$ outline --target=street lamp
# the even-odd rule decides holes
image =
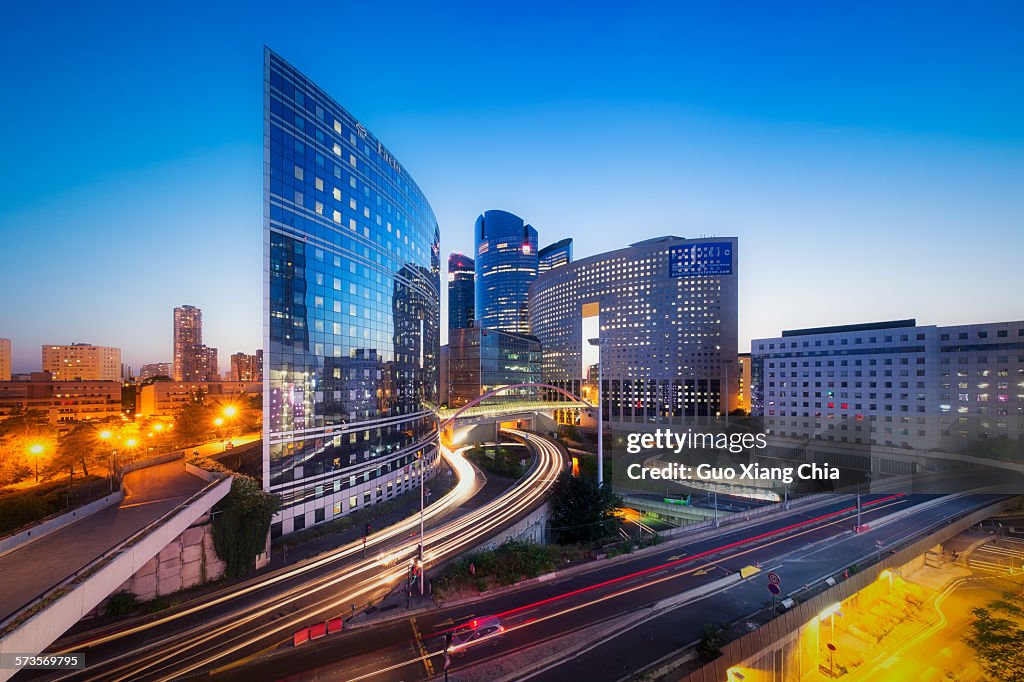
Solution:
[[[597,337],[589,339],[589,343],[594,346],[598,347],[598,385],[597,392],[598,398],[597,402],[598,414],[597,475],[599,489],[603,488],[603,347],[609,344],[612,339]]]
[[[424,571],[424,503],[425,499],[424,492],[425,470],[424,466],[425,462],[422,451],[418,451],[416,456],[419,461],[420,493],[420,536],[418,549],[419,581],[420,595],[424,596],[425,569]]]
[[[29,452],[33,455],[35,467],[35,482],[38,483],[39,479],[39,475],[38,468],[39,458],[43,453],[45,449],[43,445],[36,442],[29,447]]]

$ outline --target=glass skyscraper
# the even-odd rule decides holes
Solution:
[[[572,238],[566,238],[540,249],[539,253],[538,268],[538,275],[549,270],[572,262],[572,248],[573,242]]]
[[[448,330],[452,330],[470,327],[475,319],[475,265],[472,259],[460,253],[451,253],[448,260]]]
[[[475,315],[480,327],[524,334],[529,332],[527,291],[538,274],[538,235],[536,230],[514,214],[499,210],[490,210],[478,217],[475,228],[476,268]]]
[[[267,355],[264,376],[264,485],[284,498],[283,510],[273,519],[272,534],[288,533],[390,498],[418,485],[419,461],[432,464],[437,458],[437,422],[432,408],[438,393],[440,282],[439,229],[432,210],[412,178],[382,143],[320,88],[267,48],[264,65],[264,340]]]

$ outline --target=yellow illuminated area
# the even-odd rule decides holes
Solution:
[[[99,435],[101,439],[105,440],[109,440],[112,436],[113,435],[111,431],[107,430],[102,430]]]
[[[129,438],[126,442],[126,446],[131,447],[135,447],[137,444],[137,440],[133,438]]]
[[[233,405],[229,405],[224,408],[224,416],[230,418],[236,416],[237,412],[237,408]]]
[[[42,454],[45,449],[43,445],[37,443],[30,446],[29,451],[32,455],[36,455],[37,456]]]
[[[222,426],[224,423],[224,419],[220,417],[218,417],[214,420],[214,424],[217,426]]]

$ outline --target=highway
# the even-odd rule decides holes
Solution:
[[[458,679],[526,679],[519,666],[534,658],[537,646],[553,649],[555,662],[535,678],[563,682],[570,679],[618,680],[670,652],[696,640],[705,622],[723,623],[749,615],[771,600],[763,574],[731,585],[696,602],[620,629],[615,625],[657,602],[722,579],[754,563],[781,573],[787,593],[823,579],[857,562],[869,562],[882,542],[882,551],[913,538],[937,524],[991,502],[987,495],[952,496],[938,501],[934,496],[865,496],[862,523],[869,524],[904,509],[910,513],[869,532],[853,534],[856,512],[850,496],[745,527],[722,530],[718,535],[587,570],[451,608],[440,609],[364,629],[354,629],[331,638],[293,649],[283,649],[252,664],[221,671],[216,680],[273,679],[293,681],[318,679],[347,680],[410,680],[427,678],[442,671],[444,632],[474,617],[497,615],[507,631],[496,645],[472,649],[453,661],[450,672]],[[604,635],[584,635],[592,647],[580,656],[566,655],[555,638],[602,623],[610,626]]]
[[[351,615],[352,605],[380,599],[405,578],[410,560],[418,553],[418,515],[368,537],[367,556],[364,560],[362,542],[354,542],[293,567],[289,567],[233,587],[223,593],[152,621],[136,622],[116,630],[58,643],[53,651],[84,651],[89,666],[86,670],[52,674],[44,679],[101,680],[177,680],[289,642],[294,630],[329,619]],[[527,442],[536,455],[533,466],[519,484],[488,503],[426,531],[424,549],[429,575],[429,566],[477,546],[536,507],[543,500],[565,464],[559,448],[550,441],[531,432],[508,431]],[[451,492],[429,508],[428,514],[437,517],[475,492],[476,470],[461,455],[442,448],[442,454],[456,472],[459,482]]]

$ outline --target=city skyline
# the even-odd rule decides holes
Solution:
[[[618,29],[564,8],[539,21],[482,8],[452,22],[411,6],[388,25],[396,46],[427,25],[441,44],[459,45],[483,24],[496,36],[533,40],[532,55],[492,55],[480,66],[446,47],[420,67],[443,78],[434,95],[407,66],[408,50],[374,51],[373,78],[362,72],[361,52],[377,38],[353,33],[343,46],[307,45],[305,23],[284,21],[270,29],[209,7],[210,27],[142,8],[80,16],[74,8],[55,17],[17,6],[11,22],[24,27],[3,49],[8,56],[30,54],[24,69],[2,75],[4,85],[34,104],[2,113],[6,127],[26,132],[12,143],[0,219],[8,266],[1,275],[0,336],[13,339],[13,371],[35,370],[41,345],[81,340],[123,348],[126,365],[170,360],[167,314],[184,300],[207,311],[207,336],[224,354],[260,348],[260,120],[248,113],[260,94],[255,74],[264,43],[284,53],[378,132],[430,197],[441,227],[441,252],[472,253],[472,222],[483,210],[504,209],[527,217],[543,236],[573,237],[578,259],[665,234],[735,236],[745,245],[739,294],[740,348],[789,328],[915,317],[925,324],[966,324],[1022,317],[1014,293],[1024,287],[1024,275],[998,256],[1024,247],[1021,197],[1022,97],[1011,86],[1022,62],[1012,30],[1019,7],[999,4],[952,19],[949,7],[924,16],[911,8],[863,9],[841,30],[827,9],[746,17],[736,22],[706,6],[666,12],[661,23],[640,10],[627,10]],[[326,19],[374,24],[385,14],[356,7],[325,10]],[[102,49],[108,31],[122,33],[139,58],[126,65],[119,50]],[[721,46],[701,37],[704,28],[731,25]],[[958,255],[973,248],[981,255],[962,271]],[[53,43],[48,51],[24,49],[43,35]],[[67,152],[60,176],[52,174],[52,157]],[[145,269],[152,258],[168,267],[157,276]],[[62,273],[52,282],[38,275],[45,266]],[[178,54],[182,39],[195,44],[195,54]],[[908,24],[944,32],[902,32]],[[564,48],[564,35],[575,37],[578,50]],[[78,130],[91,134],[52,135],[52,130]],[[68,278],[91,285],[68,290]],[[502,90],[517,94],[495,106]],[[500,157],[481,174],[479,163]],[[231,19],[231,30],[211,29]]]

